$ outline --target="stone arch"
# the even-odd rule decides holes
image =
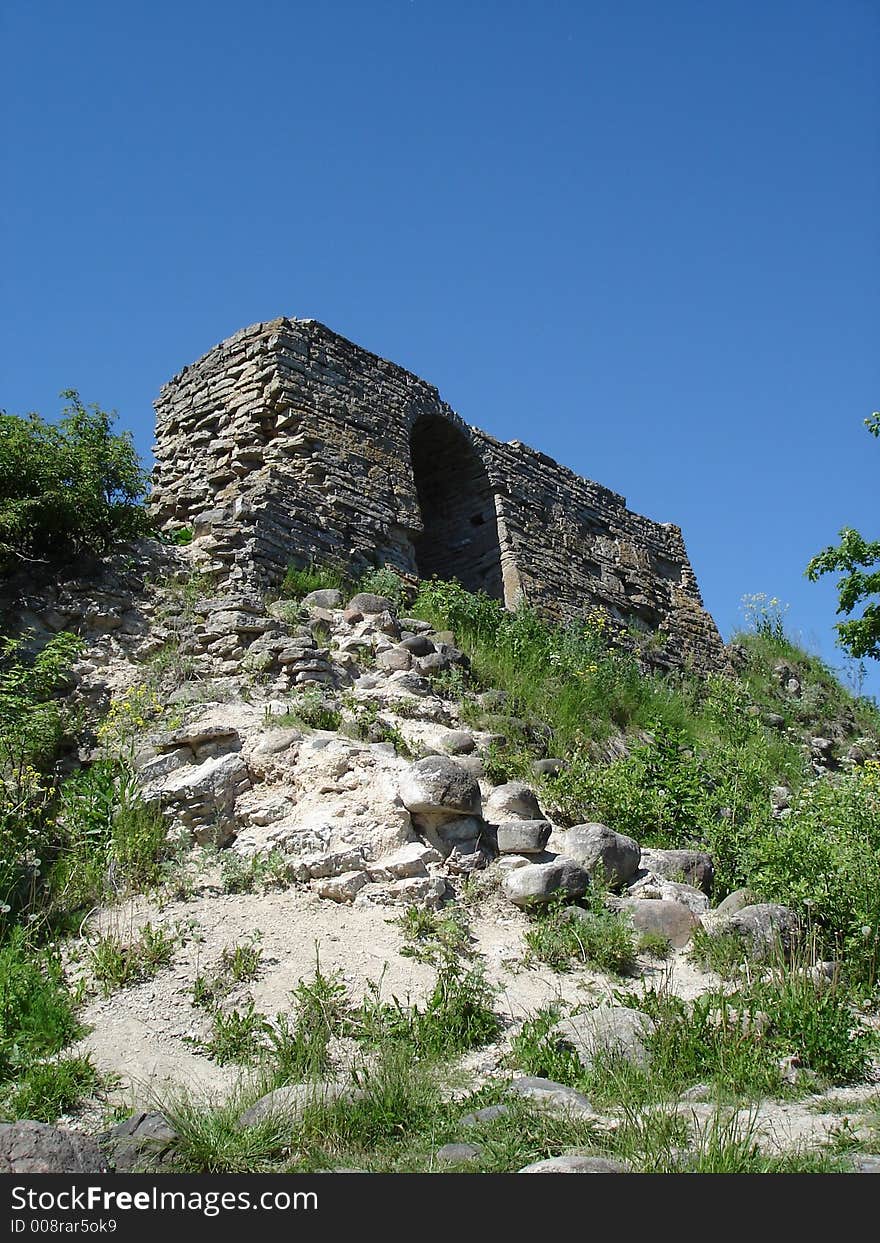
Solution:
[[[492,598],[503,601],[505,596],[498,522],[494,492],[482,461],[466,432],[448,419],[435,415],[423,415],[414,422],[410,435],[410,453],[423,529],[413,540],[418,574],[424,578],[455,579],[470,591],[482,590]]]

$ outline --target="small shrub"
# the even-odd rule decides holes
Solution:
[[[185,1090],[155,1101],[155,1107],[162,1112],[177,1135],[174,1147],[174,1170],[181,1173],[232,1174],[279,1172],[283,1167],[283,1154],[290,1140],[290,1123],[281,1117],[270,1117],[250,1127],[239,1127],[237,1118],[263,1094],[264,1084],[257,1082],[236,1088],[224,1101],[202,1099]]]
[[[341,713],[335,704],[326,700],[320,690],[309,690],[298,693],[291,701],[286,714],[271,717],[271,723],[275,726],[291,726],[301,728],[335,731],[339,730],[342,720]]]
[[[343,567],[330,565],[322,566],[311,565],[305,569],[290,565],[280,587],[282,598],[299,601],[315,590],[336,589],[345,590],[349,585],[346,572]]]
[[[90,950],[89,961],[95,979],[101,984],[106,996],[119,988],[125,988],[152,978],[162,969],[170,964],[178,936],[148,922],[142,926],[137,937],[129,942],[124,942],[116,933],[108,933],[100,936]]]
[[[265,855],[245,856],[231,850],[222,852],[220,856],[221,883],[224,894],[236,894],[266,891],[287,886],[290,882],[290,859],[280,850],[274,849]]]
[[[564,971],[578,963],[620,975],[631,975],[635,970],[637,959],[635,935],[629,922],[621,915],[611,911],[603,903],[600,886],[594,885],[586,907],[566,907],[561,903],[553,903],[545,910],[535,914],[524,938],[532,955],[555,970]]]
[[[96,1068],[89,1057],[59,1057],[52,1060],[31,1064],[19,1079],[5,1091],[0,1090],[0,1111],[6,1120],[29,1119],[53,1124],[60,1115],[70,1113],[97,1089],[100,1081]]]
[[[257,1064],[265,1053],[267,1036],[271,1030],[271,1024],[267,1018],[255,1010],[253,1001],[249,1000],[243,1009],[224,1012],[218,1008],[213,1009],[211,1034],[203,1047],[203,1052],[219,1064]]]
[[[361,578],[357,585],[357,591],[372,593],[390,600],[396,612],[400,612],[411,601],[415,594],[413,590],[392,568],[386,566],[368,572]]]
[[[446,955],[464,955],[470,953],[470,938],[466,917],[460,907],[452,907],[441,912],[435,912],[419,906],[409,906],[399,918],[393,921],[401,930],[406,943],[400,952],[402,956],[435,965]]]
[[[0,946],[0,1083],[15,1078],[35,1060],[51,1057],[80,1035],[81,1028],[75,1014],[75,1000],[68,986],[59,956],[49,948],[33,946],[22,927],[12,929],[5,943]]]

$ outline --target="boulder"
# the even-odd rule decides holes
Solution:
[[[709,910],[709,898],[702,890],[680,882],[667,880],[652,873],[641,872],[634,882],[627,888],[627,896],[647,900],[662,900],[676,902],[690,909],[696,915],[702,918]]]
[[[379,653],[376,657],[376,664],[378,668],[394,672],[407,671],[412,668],[413,659],[410,653],[401,646],[392,646]]]
[[[756,901],[756,895],[746,887],[732,891],[717,907],[714,914],[721,915],[731,915],[747,907],[754,905]]]
[[[504,876],[503,891],[510,901],[521,908],[525,908],[546,903],[558,893],[573,898],[582,897],[589,887],[589,874],[578,864],[565,856],[560,856],[546,863],[527,864],[510,871]]]
[[[433,755],[415,762],[402,777],[399,789],[400,798],[407,810],[413,813],[441,814],[446,813],[454,816],[479,814],[481,807],[481,796],[478,782],[467,770],[449,757]]]
[[[301,605],[307,608],[315,608],[333,610],[343,608],[343,595],[338,589],[319,589],[309,593],[301,600]]]
[[[552,826],[545,820],[520,820],[505,821],[497,826],[497,848],[500,854],[541,854],[549,841]]]
[[[0,1124],[0,1174],[83,1174],[108,1172],[109,1162],[95,1140],[88,1136],[74,1133],[36,1121],[23,1120],[18,1122]]]
[[[596,1117],[596,1112],[588,1098],[577,1090],[568,1086],[545,1078],[528,1076],[515,1079],[509,1085],[509,1092],[532,1103],[538,1109],[549,1112],[565,1114],[577,1117]]]
[[[459,731],[451,730],[444,735],[440,741],[440,745],[447,754],[454,755],[470,755],[475,749],[476,744],[473,735],[466,731]]]
[[[604,825],[596,823],[588,823],[574,826],[560,835],[566,856],[574,860],[591,873],[601,866],[608,884],[618,886],[626,884],[638,871],[641,855],[640,847],[634,839],[618,833]]]
[[[725,915],[713,922],[710,935],[735,935],[742,940],[751,957],[759,961],[773,958],[778,952],[787,958],[796,944],[799,930],[799,920],[792,910],[779,904],[764,903],[744,907],[730,915]]]
[[[187,828],[199,844],[222,846],[231,839],[235,831],[234,806],[237,796],[251,787],[251,783],[247,766],[239,753],[232,753],[209,759],[197,765],[190,765],[171,774],[164,781],[158,796],[164,809]]]
[[[359,870],[346,872],[336,876],[329,877],[317,883],[317,892],[320,897],[343,903],[352,903],[362,888],[369,883],[370,879],[368,872]]]
[[[535,792],[527,784],[520,782],[510,782],[493,788],[486,800],[484,814],[487,821],[497,824],[516,819],[535,821],[543,819]]]
[[[651,934],[665,938],[673,948],[680,948],[687,944],[699,922],[698,917],[686,906],[678,902],[659,899],[625,898],[621,900],[619,909],[627,914],[637,932]]]
[[[565,768],[565,761],[559,758],[553,757],[549,757],[542,759],[533,761],[531,767],[533,773],[537,776],[547,776],[551,777],[558,776]]]
[[[533,1174],[619,1174],[629,1172],[629,1166],[609,1158],[577,1153],[568,1153],[535,1162],[520,1169],[518,1173]]]
[[[420,633],[407,636],[401,640],[400,646],[406,649],[414,657],[422,658],[434,652],[434,644],[425,634]]]
[[[116,1172],[144,1172],[168,1165],[172,1156],[177,1134],[163,1114],[154,1111],[136,1113],[100,1136],[98,1140]]]
[[[332,1081],[317,1081],[280,1087],[261,1097],[238,1117],[237,1123],[238,1129],[245,1129],[272,1119],[294,1122],[303,1116],[306,1109],[314,1105],[327,1105],[337,1100],[356,1100],[360,1093],[349,1085]]]
[[[378,882],[428,876],[427,864],[441,861],[441,856],[439,852],[418,842],[412,842],[404,845],[392,855],[382,859],[374,864],[369,864],[368,868],[371,879]]]
[[[483,1150],[481,1146],[469,1143],[460,1142],[443,1145],[435,1154],[435,1159],[442,1164],[470,1164],[478,1161],[482,1154]]]
[[[656,1028],[653,1020],[641,1011],[622,1006],[600,1005],[595,1009],[560,1020],[551,1030],[551,1036],[572,1048],[585,1068],[589,1068],[598,1056],[605,1054],[623,1059],[638,1067],[646,1067],[649,1060],[647,1041]]]
[[[678,849],[663,850],[657,849],[642,849],[640,867],[655,875],[674,881],[680,881],[700,889],[707,895],[711,895],[714,873],[714,864],[709,854],[698,850]]]
[[[497,1104],[484,1107],[463,1116],[460,1120],[460,1125],[468,1128],[476,1126],[488,1125],[509,1114],[510,1110],[506,1104]]]
[[[355,594],[348,603],[347,608],[350,612],[363,614],[365,616],[375,615],[394,611],[394,605],[388,598],[367,592]]]

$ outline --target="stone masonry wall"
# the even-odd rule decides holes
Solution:
[[[704,608],[679,528],[630,513],[623,497],[583,478],[518,442],[502,443],[465,424],[428,383],[310,320],[279,319],[249,327],[223,342],[164,385],[157,403],[157,440],[152,505],[165,528],[192,527],[206,568],[218,574],[230,589],[248,591],[277,585],[288,565],[341,559],[357,568],[388,563],[409,574],[457,576],[470,589],[481,587],[511,607],[522,597],[554,617],[571,618],[598,604],[616,619],[657,633],[656,653],[661,663],[715,664],[721,659],[721,636]]]

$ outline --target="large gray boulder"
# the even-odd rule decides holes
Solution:
[[[508,1091],[512,1094],[528,1101],[536,1108],[543,1111],[578,1117],[596,1117],[596,1112],[588,1098],[574,1088],[545,1078],[529,1076],[516,1079],[509,1084]]]
[[[639,867],[641,852],[639,845],[634,839],[618,833],[599,823],[587,823],[574,826],[560,835],[565,855],[581,864],[590,874],[601,867],[608,883],[615,886],[622,886],[632,879]]]
[[[714,865],[710,855],[706,852],[686,849],[674,849],[664,850],[643,848],[641,854],[641,868],[656,875],[672,881],[681,881],[689,885],[699,888],[707,895],[711,895],[714,876]]]
[[[510,871],[504,876],[503,891],[510,901],[523,909],[547,903],[557,894],[573,898],[582,897],[589,887],[589,874],[578,864],[564,855],[545,863],[528,864]]]
[[[741,888],[733,891],[719,903],[714,913],[718,915],[732,915],[745,908],[756,904],[756,895],[749,888]]]
[[[162,1113],[141,1111],[115,1126],[109,1131],[97,1138],[116,1172],[145,1172],[168,1166],[172,1159],[177,1133]]]
[[[544,820],[510,820],[497,825],[497,849],[500,854],[541,854],[546,846],[551,833],[551,824]]]
[[[777,955],[789,957],[797,942],[799,930],[799,919],[791,909],[778,904],[763,903],[745,907],[731,914],[715,917],[708,930],[714,935],[733,935],[740,938],[750,957],[758,961],[770,960]]]
[[[223,846],[234,836],[236,828],[234,809],[236,797],[251,787],[250,777],[247,765],[239,753],[232,752],[176,771],[166,777],[159,790],[147,792],[147,798],[158,799],[164,811],[176,822],[187,828],[199,844]]]
[[[478,781],[466,768],[447,756],[433,755],[416,762],[404,773],[399,786],[399,795],[404,805],[410,813],[437,815],[480,815],[481,797]]]
[[[301,601],[301,605],[307,608],[329,609],[333,610],[343,608],[343,595],[338,589],[318,589],[307,594]]]
[[[362,1093],[348,1084],[331,1081],[316,1081],[277,1088],[260,1098],[240,1115],[237,1121],[238,1129],[246,1129],[270,1120],[282,1122],[294,1122],[301,1118],[307,1109],[313,1106],[327,1106],[339,1100],[356,1100]]]
[[[686,906],[679,902],[657,899],[624,898],[620,900],[619,909],[628,916],[636,931],[643,934],[651,934],[665,938],[673,948],[681,948],[689,942],[695,929],[699,926],[699,918]]]
[[[0,1174],[79,1174],[108,1172],[108,1161],[95,1140],[88,1136],[73,1133],[36,1121],[25,1120],[0,1125]]]
[[[487,797],[485,805],[485,817],[490,823],[498,824],[517,819],[535,821],[543,819],[537,798],[531,787],[522,782],[508,782],[493,789]]]
[[[629,1172],[629,1167],[621,1162],[605,1157],[576,1153],[568,1153],[535,1162],[520,1169],[518,1173],[531,1174],[616,1174]]]
[[[355,594],[349,602],[347,607],[349,611],[358,612],[364,615],[375,615],[394,611],[393,602],[387,598],[368,592]]]
[[[595,1009],[560,1020],[551,1030],[551,1037],[572,1048],[585,1068],[589,1068],[599,1055],[608,1055],[623,1059],[636,1066],[645,1067],[649,1062],[648,1041],[656,1028],[653,1020],[641,1011],[621,1006],[601,1005]]]

